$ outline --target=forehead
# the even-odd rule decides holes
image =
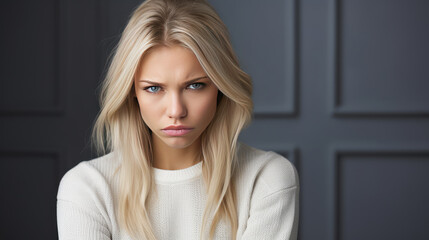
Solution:
[[[137,71],[137,78],[141,79],[148,78],[154,79],[152,80],[175,79],[187,78],[191,76],[205,73],[194,53],[187,48],[177,45],[171,46],[157,46],[149,50],[142,58]]]

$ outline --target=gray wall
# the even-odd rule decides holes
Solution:
[[[301,191],[300,240],[321,239],[428,239],[429,203],[429,45],[429,2],[421,0],[278,0],[267,1],[247,0],[209,0],[218,11],[230,31],[233,44],[243,68],[252,76],[254,83],[255,117],[251,126],[242,133],[241,140],[253,146],[281,153],[294,163],[300,173]],[[95,157],[88,145],[89,134],[98,108],[97,100],[98,86],[104,73],[106,61],[131,11],[140,2],[136,0],[119,1],[107,0],[41,0],[0,3],[0,186],[0,239],[56,239],[55,196],[60,178],[69,169],[81,161]]]
[[[251,127],[243,133],[241,139],[252,145],[277,151],[288,157],[299,169],[301,183],[301,206],[300,239],[429,239],[429,231],[426,226],[429,219],[429,152],[429,1],[386,0],[276,1],[242,1],[212,0],[230,30],[233,43],[244,69],[253,77],[255,89],[255,119]]]

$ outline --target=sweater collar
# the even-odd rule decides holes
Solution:
[[[157,184],[158,183],[175,183],[192,179],[197,177],[201,175],[202,173],[202,161],[201,161],[196,164],[187,168],[183,169],[175,170],[167,170],[155,168],[153,168],[154,178]]]

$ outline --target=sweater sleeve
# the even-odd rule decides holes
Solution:
[[[292,163],[282,156],[273,152],[269,152],[265,155],[266,163],[261,169],[256,177],[250,202],[250,206],[247,224],[242,236],[242,240],[262,239],[279,240],[297,240],[299,208],[299,183],[298,174]]]
[[[298,215],[298,194],[299,188],[295,186],[290,188],[280,190],[256,201],[251,205],[253,205],[250,210],[250,215],[247,224],[247,226],[242,238],[244,240],[259,240],[263,239],[278,240],[284,240],[289,239],[293,240],[297,239]]]
[[[85,163],[82,163],[67,172],[61,180],[57,196],[57,223],[59,240],[106,240],[111,239],[110,224],[108,212],[108,195],[108,187],[101,174],[94,168]]]
[[[75,203],[59,199],[57,202],[57,217],[59,240],[110,240],[110,233],[107,226],[104,221],[101,215],[88,209],[84,209],[75,204]]]

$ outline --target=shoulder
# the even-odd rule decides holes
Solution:
[[[259,189],[256,194],[264,196],[286,189],[299,187],[299,180],[297,172],[293,164],[286,158],[272,151],[265,151],[251,147],[242,143],[240,143],[237,150],[238,166],[238,171],[240,176],[240,180],[253,184],[253,190]],[[244,185],[244,182],[240,183]]]
[[[119,165],[118,161],[113,153],[109,153],[109,154],[87,161],[80,162],[80,163],[68,171],[62,178],[58,190],[57,199],[72,202],[76,204],[87,204],[96,200],[99,201],[104,197],[111,194],[111,186],[116,170]]]

